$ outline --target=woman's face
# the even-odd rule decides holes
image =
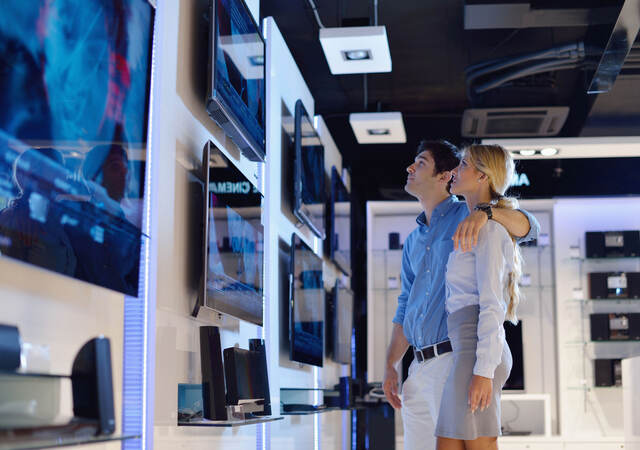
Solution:
[[[482,185],[483,173],[474,167],[467,154],[465,154],[459,165],[454,169],[452,178],[451,191],[453,194],[465,196],[480,189]]]

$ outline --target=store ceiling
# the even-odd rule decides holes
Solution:
[[[506,11],[524,0],[446,0],[378,0],[378,25],[386,25],[393,66],[392,72],[365,75],[336,75],[331,75],[318,38],[319,29],[307,0],[261,0],[261,15],[274,17],[315,99],[315,113],[323,116],[352,173],[352,178],[367,200],[404,198],[405,168],[413,159],[417,144],[421,138],[447,138],[458,144],[466,142],[460,137],[460,121],[465,108],[536,106],[570,106],[569,117],[559,137],[595,136],[640,136],[640,48],[631,50],[611,92],[588,96],[586,90],[624,4],[624,1],[554,1],[550,0],[530,1],[537,28],[498,28],[498,16],[490,15],[485,29],[465,29],[465,5],[485,6],[489,3],[499,4],[497,11]],[[464,72],[466,67],[479,62],[529,53],[583,41],[594,62],[574,69],[549,72],[522,78],[480,95],[468,98]],[[403,114],[407,137],[407,144],[358,145],[348,121],[349,112],[399,111]],[[320,17],[325,27],[374,24],[373,0],[315,0]]]

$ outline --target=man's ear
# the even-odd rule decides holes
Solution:
[[[452,176],[452,171],[444,171],[439,174],[438,175],[440,181],[444,183],[448,183],[451,180]]]

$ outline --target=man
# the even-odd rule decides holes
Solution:
[[[534,217],[523,211],[503,209],[482,205],[469,214],[466,204],[450,194],[449,189],[452,172],[458,165],[458,149],[447,141],[421,141],[414,163],[407,168],[408,176],[405,190],[420,201],[423,211],[417,218],[418,227],[406,239],[403,250],[402,269],[402,287],[387,355],[383,388],[387,399],[394,408],[401,409],[404,428],[404,446],[405,450],[422,449],[435,449],[436,439],[434,435],[443,388],[452,364],[451,346],[448,337],[445,306],[445,272],[449,254],[454,248],[468,251],[477,244],[479,231],[489,219],[496,220],[521,241],[537,238],[540,226]],[[414,360],[409,369],[409,376],[403,385],[402,400],[398,392],[398,374],[395,367],[410,346],[414,353]]]

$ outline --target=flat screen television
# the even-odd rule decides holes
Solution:
[[[209,67],[208,76],[209,80],[206,107],[210,116],[232,139],[247,158],[254,161],[265,161],[265,44],[259,29],[244,1],[240,0],[210,0],[210,23],[209,32],[210,38]]]
[[[260,192],[253,185],[213,143],[207,142],[203,150],[203,179],[205,183],[204,209],[205,215],[203,230],[204,256],[202,290],[199,301],[200,305],[258,325],[263,325],[263,301],[264,229],[261,221],[263,198]]]
[[[343,364],[351,364],[352,360],[352,345],[353,319],[354,296],[352,291],[344,286],[338,280],[328,297],[326,322],[327,324],[327,348],[333,360],[338,363]]]
[[[295,107],[294,139],[295,147],[294,182],[293,190],[295,199],[294,204],[294,214],[298,220],[309,227],[313,233],[322,239],[325,239],[325,219],[326,199],[324,161],[324,148],[309,116],[301,100],[297,100]]]
[[[289,317],[289,324],[290,360],[322,367],[323,362],[325,311],[325,304],[326,296],[323,283],[323,260],[316,255],[295,233],[292,237],[291,250]]]
[[[89,0],[81,2],[36,0],[25,2],[10,0],[2,3],[0,18],[0,179],[0,254],[132,296],[138,296],[148,118],[151,79],[153,28],[155,10],[148,2],[139,0],[112,2]]]
[[[513,364],[511,372],[509,377],[505,383],[503,389],[508,390],[525,390],[524,377],[524,372],[522,326],[522,321],[519,321],[516,326],[509,322],[505,322],[504,327],[506,340],[512,354]]]
[[[331,184],[330,220],[329,224],[330,234],[330,257],[341,271],[349,277],[351,274],[351,207],[350,196],[342,179],[335,167],[332,167]]]

